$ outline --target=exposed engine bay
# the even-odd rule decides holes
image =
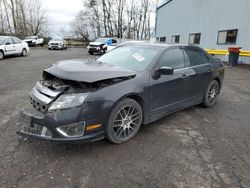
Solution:
[[[38,111],[44,113],[46,113],[48,109],[52,102],[56,100],[57,98],[63,94],[68,94],[85,93],[94,92],[101,89],[117,83],[133,78],[134,76],[115,78],[98,81],[92,83],[75,81],[68,80],[64,80],[59,78],[49,73],[45,72],[43,74],[43,79],[37,82],[30,94],[30,101],[33,107],[34,108]]]

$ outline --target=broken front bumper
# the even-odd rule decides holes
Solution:
[[[21,127],[17,134],[27,137],[35,138],[49,141],[62,142],[81,143],[99,140],[105,138],[105,114],[101,113],[96,113],[97,109],[102,109],[101,103],[94,103],[92,104],[87,104],[82,107],[78,107],[61,111],[57,111],[44,114],[26,110],[21,110],[19,123]],[[76,137],[70,137],[62,134],[58,129],[63,126],[71,125],[73,124],[81,125],[83,129],[83,135]],[[102,125],[94,129],[88,130],[88,126],[98,125]]]

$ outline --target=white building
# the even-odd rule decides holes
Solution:
[[[230,46],[236,45],[242,47],[243,50],[250,50],[250,0],[166,0],[157,8],[156,29],[156,37],[160,42],[173,43],[181,43],[186,44],[186,43],[199,45],[204,48],[215,49],[226,49]]]

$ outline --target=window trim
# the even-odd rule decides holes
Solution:
[[[237,43],[238,33],[239,29],[229,29],[225,30],[219,30],[217,34],[217,45],[232,45]],[[225,43],[219,43],[219,33],[222,32],[227,32],[227,34],[228,36],[228,31],[236,31],[236,35],[235,42],[233,43],[227,43],[225,40]],[[227,39],[227,35],[226,37]]]
[[[189,39],[188,44],[195,45],[200,45],[201,37],[201,32],[199,33],[190,33],[189,35]],[[200,36],[199,41],[199,43],[195,43],[195,36],[194,38],[194,42],[192,43],[191,44],[190,39],[191,35],[195,35],[193,36],[198,35]]]

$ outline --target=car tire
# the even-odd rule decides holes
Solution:
[[[93,52],[87,52],[91,55],[93,55]]]
[[[220,86],[218,81],[216,80],[212,80],[208,86],[208,87],[204,95],[202,105],[205,107],[210,107],[214,106],[217,100],[217,98],[220,92]]]
[[[0,60],[4,59],[4,52],[0,50]]]
[[[21,56],[23,56],[23,57],[27,56],[27,50],[24,48],[22,51]]]
[[[134,100],[127,98],[121,101],[113,108],[109,118],[107,127],[106,128],[106,138],[111,142],[116,144],[120,144],[128,141],[134,137],[138,132],[141,126],[143,117],[143,114],[141,106]]]

